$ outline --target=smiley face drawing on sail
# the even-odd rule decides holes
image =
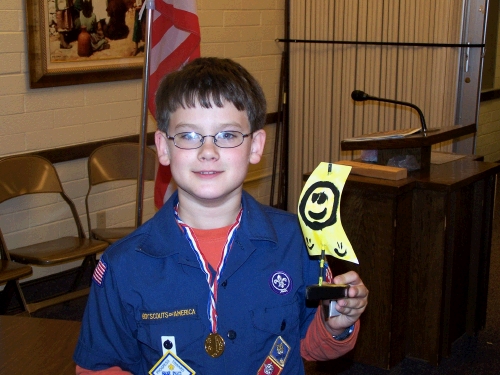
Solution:
[[[331,181],[319,181],[312,184],[305,192],[300,200],[299,209],[299,214],[307,227],[313,230],[321,230],[336,223],[337,219],[337,214],[340,198],[340,193],[336,186]]]
[[[319,165],[310,176],[303,189],[299,200],[298,213],[300,223],[308,251],[310,255],[320,255],[322,249],[328,254],[351,262],[358,263],[356,256],[342,226],[340,218],[340,202],[341,194],[351,167],[329,163],[320,163]]]

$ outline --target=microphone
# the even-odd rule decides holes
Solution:
[[[355,101],[361,102],[363,101],[372,100],[396,104],[408,106],[416,110],[420,117],[422,131],[425,133],[429,131],[434,131],[439,129],[428,130],[427,129],[423,113],[417,106],[411,103],[400,101],[382,98],[374,97],[369,95],[363,91],[359,90],[354,90],[351,94],[351,98]]]

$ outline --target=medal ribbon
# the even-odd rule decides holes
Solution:
[[[209,264],[199,249],[200,247],[194,234],[191,228],[179,218],[176,206],[174,210],[174,214],[178,224],[183,231],[188,241],[198,260],[200,267],[206,275],[206,279],[210,289],[207,307],[207,314],[211,324],[212,333],[217,333],[217,314],[216,307],[218,287],[218,282],[224,268],[226,261],[234,240],[236,231],[240,224],[242,213],[242,209],[240,209],[235,222],[230,228],[228,232],[228,237],[224,246],[215,275],[210,271]]]

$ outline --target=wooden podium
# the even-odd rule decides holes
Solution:
[[[387,165],[388,160],[395,156],[404,155],[413,155],[420,164],[420,170],[423,172],[428,172],[430,168],[431,145],[457,138],[466,135],[476,132],[476,124],[470,125],[442,127],[435,131],[430,130],[425,133],[421,131],[419,133],[400,138],[381,138],[372,140],[352,141],[341,140],[341,148],[343,151],[350,150],[378,150],[378,160],[375,164]]]
[[[340,207],[342,223],[359,260],[359,265],[333,260],[329,262],[335,274],[351,269],[357,271],[370,291],[369,304],[361,319],[361,329],[356,347],[349,355],[355,361],[387,369],[393,367],[406,357],[418,358],[436,365],[451,353],[451,344],[464,334],[474,334],[485,326],[492,224],[496,176],[500,171],[500,164],[477,161],[478,157],[468,156],[443,164],[430,164],[430,145],[474,132],[475,125],[445,128],[427,135],[421,134],[400,139],[354,142],[342,142],[342,149],[358,150],[363,149],[389,150],[394,154],[407,154],[410,149],[415,155],[420,154],[421,170],[409,173],[408,177],[396,181],[350,174],[343,190]]]

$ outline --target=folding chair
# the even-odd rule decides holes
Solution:
[[[77,232],[77,236],[65,236],[55,239],[13,249],[5,249],[12,260],[18,263],[40,266],[52,266],[76,260],[82,259],[82,263],[79,268],[73,284],[68,291],[41,301],[26,304],[27,312],[31,313],[45,307],[83,296],[89,293],[89,288],[76,290],[86,269],[90,265],[95,268],[97,254],[103,252],[108,245],[106,242],[86,238],[85,234],[74,203],[65,193],[56,170],[52,164],[45,157],[33,156],[14,156],[0,159],[0,204],[13,198],[29,194],[56,193],[60,194],[72,216]],[[18,288],[20,292],[22,296],[22,288]]]
[[[122,180],[137,180],[138,176],[138,165],[140,148],[138,143],[115,143],[102,146],[93,151],[88,160],[89,187],[85,201],[89,234],[90,237],[110,243],[115,242],[135,230],[137,226],[131,226],[94,228],[91,224],[91,218],[89,206],[89,199],[93,187],[99,184]],[[146,146],[144,158],[144,167],[143,171],[144,181],[154,181],[155,177],[156,164],[156,152],[150,148]]]
[[[32,268],[28,265],[12,262],[6,248],[2,232],[0,231],[0,285],[5,284],[3,291],[0,294],[0,315],[5,314],[9,306],[11,300],[14,295],[16,295],[18,301],[24,312],[27,311],[26,306],[26,302],[21,292],[20,294],[19,279],[32,275]]]

